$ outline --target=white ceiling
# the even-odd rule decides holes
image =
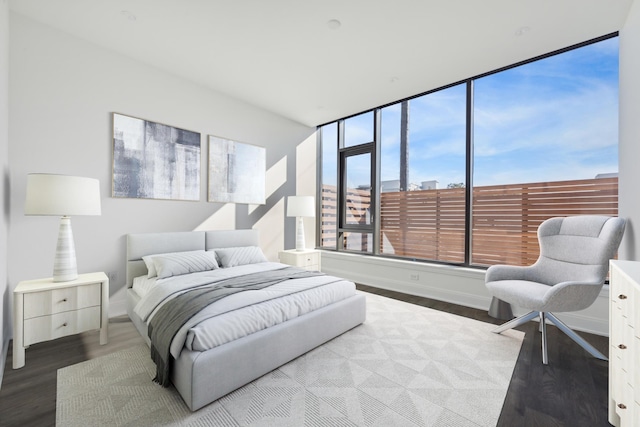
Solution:
[[[340,118],[619,30],[623,25],[632,0],[147,0],[10,0],[10,10],[76,36],[309,126],[313,126]],[[338,29],[331,29],[327,22],[336,19],[342,23]]]

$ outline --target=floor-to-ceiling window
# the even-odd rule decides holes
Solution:
[[[466,84],[451,87],[383,108],[381,112],[381,164],[380,169],[381,183],[381,242],[380,253],[415,258],[460,263],[464,262],[465,250],[465,211],[466,129]]]
[[[552,216],[587,214],[617,214],[618,133],[618,37],[602,41],[474,80],[473,118],[473,219],[471,263],[485,265],[500,263],[528,265],[538,258],[537,228],[542,221]]]
[[[320,247],[412,259],[467,265],[528,264],[538,256],[536,232],[539,223],[548,217],[582,214],[617,215],[617,125],[618,39],[614,36],[606,37],[512,67],[490,73],[328,124],[320,127],[322,174],[319,195],[322,205]]]

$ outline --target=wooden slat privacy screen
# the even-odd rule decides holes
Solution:
[[[511,264],[516,265],[529,265],[538,258],[539,250],[536,232],[540,223],[549,217],[591,214],[618,216],[618,178],[613,178],[594,179],[475,187],[473,192],[471,264],[476,265]],[[465,217],[465,188],[381,193],[381,253],[414,259],[435,260],[456,263],[464,263]],[[337,219],[335,186],[323,186],[322,197],[322,207],[321,246],[335,248]],[[347,205],[351,218],[365,218],[370,199],[368,191],[350,190]]]

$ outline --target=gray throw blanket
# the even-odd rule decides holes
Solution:
[[[156,365],[156,376],[153,380],[166,388],[169,384],[170,346],[173,338],[184,324],[202,309],[216,301],[235,293],[250,290],[258,290],[287,280],[324,275],[324,273],[292,267],[286,267],[281,269],[238,276],[195,288],[187,291],[164,303],[150,321],[148,327],[148,335],[151,341],[151,357]]]

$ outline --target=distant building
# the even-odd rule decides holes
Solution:
[[[380,190],[382,192],[395,192],[399,191],[400,187],[400,180],[388,180],[384,181],[381,181]]]
[[[385,181],[381,181],[380,189],[381,193],[388,192],[396,192],[400,191],[400,180],[387,180]],[[421,187],[414,183],[409,183],[407,191],[413,191],[421,189]]]
[[[438,183],[440,183],[436,180],[431,180],[429,181],[423,181],[421,187],[422,190],[434,190],[438,188]]]
[[[618,173],[600,173],[602,174],[597,174],[594,179],[614,178],[616,178],[618,177]]]

